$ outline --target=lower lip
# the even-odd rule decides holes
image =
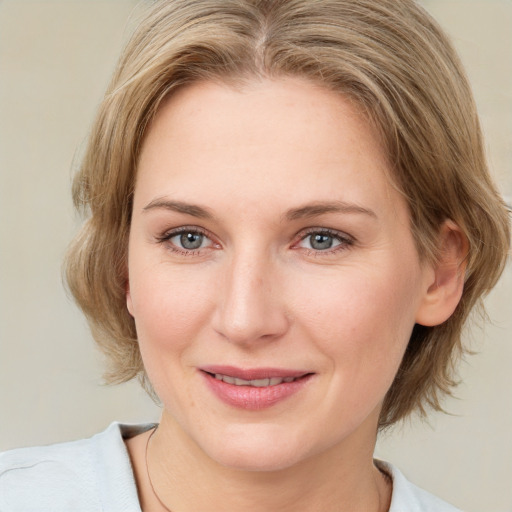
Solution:
[[[290,397],[300,391],[311,378],[312,374],[307,375],[289,383],[285,382],[272,386],[261,387],[247,386],[239,386],[227,383],[221,380],[217,379],[212,375],[206,372],[202,372],[208,386],[219,399],[229,405],[241,409],[257,411],[270,407]]]

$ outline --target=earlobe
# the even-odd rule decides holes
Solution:
[[[437,262],[432,265],[426,275],[425,292],[416,317],[416,323],[426,326],[433,326],[441,324],[453,314],[462,296],[465,278],[466,262],[469,244],[467,238],[458,225],[450,220],[443,222],[439,235],[439,256]]]

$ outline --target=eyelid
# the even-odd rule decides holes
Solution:
[[[355,241],[354,237],[345,232],[329,228],[319,227],[312,227],[301,231],[296,235],[295,240],[292,245],[292,248],[305,250],[315,254],[326,255],[339,251],[342,251],[353,245]],[[340,244],[330,249],[320,250],[298,247],[298,244],[313,234],[321,234],[328,235],[340,241]]]
[[[320,227],[309,227],[299,232],[294,238],[291,248],[297,250],[301,249],[315,255],[326,255],[347,249],[355,243],[354,237],[345,232],[330,228]],[[166,244],[171,251],[186,255],[189,254],[196,254],[205,250],[213,248],[217,249],[221,248],[221,244],[215,239],[210,232],[199,226],[193,225],[185,225],[174,228],[165,230],[162,234],[155,237],[157,243]],[[208,247],[204,247],[196,249],[188,249],[182,248],[170,242],[170,239],[183,233],[194,233],[194,232],[202,235],[208,239],[211,243]],[[330,236],[338,240],[340,243],[332,248],[324,250],[300,247],[298,244],[313,234],[321,234]]]
[[[208,231],[198,226],[190,225],[184,225],[164,231],[161,235],[157,235],[156,238],[157,243],[168,244],[168,248],[175,252],[182,254],[194,254],[210,248],[218,248],[221,246]],[[209,240],[211,243],[208,247],[204,247],[196,249],[187,249],[179,247],[171,243],[169,239],[184,233],[199,233]]]

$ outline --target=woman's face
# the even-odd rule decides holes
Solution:
[[[136,185],[129,248],[129,272],[128,309],[135,319],[144,364],[151,381],[164,406],[164,415],[205,455],[221,464],[244,469],[275,469],[289,467],[308,458],[366,450],[371,457],[381,403],[396,374],[413,327],[421,310],[433,270],[420,264],[410,230],[408,210],[402,196],[388,183],[386,158],[372,130],[350,101],[302,79],[259,80],[239,90],[205,81],[180,90],[162,105],[143,145]]]

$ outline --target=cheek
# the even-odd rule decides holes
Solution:
[[[194,367],[189,364],[191,341],[200,337],[210,312],[211,297],[208,291],[214,287],[207,286],[203,278],[202,283],[179,269],[173,269],[165,264],[158,264],[153,267],[137,273],[130,282],[135,321],[140,350],[146,373],[155,391],[167,410],[179,411],[185,403],[189,407],[194,407],[194,400],[187,387],[181,384],[196,372]]]
[[[153,364],[153,360],[161,361],[163,354],[179,355],[187,346],[190,340],[194,338],[204,326],[211,312],[212,306],[211,287],[204,278],[199,279],[192,274],[188,274],[179,268],[175,269],[165,264],[158,264],[150,268],[144,268],[130,276],[130,290],[133,307],[133,312],[142,355],[147,368]]]
[[[413,327],[417,300],[417,276],[415,272],[405,272],[397,265],[382,266],[340,269],[328,276],[327,283],[310,283],[307,294],[302,293],[303,299],[297,308],[297,318],[302,318],[302,327],[308,331],[308,335],[330,359],[332,367],[344,369],[339,375],[352,378],[367,377],[370,372],[377,378],[380,371],[386,380],[392,378],[401,360]]]
[[[310,338],[325,357],[324,371],[330,376],[324,403],[326,410],[337,411],[336,418],[347,417],[346,429],[354,428],[372,412],[380,410],[380,406],[396,375],[414,325],[414,298],[409,289],[414,287],[412,281],[408,287],[408,279],[397,277],[394,273],[385,278],[385,273],[373,272],[368,268],[361,272],[355,272],[332,281],[332,287],[315,287],[308,297],[308,304],[303,304],[304,318],[309,318],[307,325],[303,324]],[[317,304],[316,308],[310,308],[311,304]]]

